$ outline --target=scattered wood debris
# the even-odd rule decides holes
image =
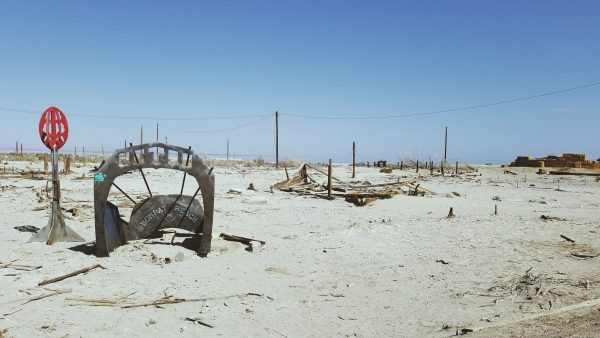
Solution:
[[[415,179],[407,181],[400,181],[377,184],[372,184],[368,182],[346,182],[332,176],[331,196],[344,198],[347,202],[355,204],[357,206],[365,206],[379,199],[387,199],[392,197],[399,193],[409,193],[414,190],[414,195],[422,195],[433,192],[420,188]],[[302,195],[309,195],[322,198],[328,198],[328,183],[319,184],[317,181],[317,175],[324,175],[327,181],[328,173],[307,163],[303,163],[295,173],[290,178],[275,184],[274,187],[282,191],[296,193]],[[314,172],[309,173],[309,169]]]
[[[166,295],[158,299],[151,301],[133,302],[124,298],[118,299],[103,299],[67,298],[66,300],[73,302],[75,302],[68,305],[75,306],[98,306],[119,307],[125,309],[130,308],[147,307],[151,306],[160,307],[163,305],[175,304],[189,302],[202,302],[212,300],[224,300],[234,298],[238,298],[240,299],[249,296],[263,297],[264,295],[262,294],[250,292],[250,293],[237,294],[226,296],[222,296],[203,298],[191,299],[179,298],[175,298],[171,295]],[[273,297],[265,296],[268,300],[273,300]]]

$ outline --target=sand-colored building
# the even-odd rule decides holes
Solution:
[[[555,156],[551,155],[541,158],[534,158],[526,156],[518,156],[515,161],[511,163],[510,167],[537,167],[541,168],[548,167],[573,168],[600,169],[600,160],[586,160],[586,155],[584,154],[565,153],[561,156]]]

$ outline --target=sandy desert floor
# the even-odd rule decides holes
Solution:
[[[269,189],[285,177],[284,171],[238,163],[215,167],[216,187],[213,251],[203,259],[182,245],[179,236],[173,245],[160,239],[131,242],[104,258],[95,257],[91,246],[79,243],[28,243],[32,234],[13,229],[17,226],[45,227],[49,214],[49,201],[42,192],[47,181],[11,173],[12,166],[26,171],[42,169],[42,162],[2,161],[8,172],[0,175],[0,263],[0,326],[0,337],[206,336],[319,337],[344,336],[447,337],[459,334],[482,337],[537,336],[600,336],[600,236],[600,184],[591,177],[562,176],[536,175],[534,169],[511,168],[517,175],[507,174],[498,166],[477,166],[477,172],[442,176],[421,170],[419,184],[435,193],[416,197],[401,194],[360,208],[339,198],[331,201]],[[92,165],[73,164],[74,173],[61,176],[63,208],[75,210],[74,214],[65,212],[66,223],[90,243],[94,241]],[[161,194],[178,193],[183,173],[173,171],[145,170],[152,191]],[[356,180],[375,183],[419,177],[413,170],[381,174],[378,169],[359,167]],[[119,178],[116,183],[138,200],[148,196],[139,172]],[[243,244],[219,239],[220,232],[265,240],[267,244],[250,253]],[[38,282],[99,263],[105,267],[39,288]],[[165,297],[189,301],[158,306],[124,307],[133,304],[150,303]],[[342,164],[334,166],[334,175],[350,181],[351,167]],[[126,211],[127,199],[114,188],[110,199]],[[29,271],[13,269],[8,263],[42,267]],[[189,180],[185,192],[191,195],[197,186]],[[446,218],[451,206],[457,217]],[[252,182],[258,191],[245,190]],[[576,241],[568,243],[561,235]]]

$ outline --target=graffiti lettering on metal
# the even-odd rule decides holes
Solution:
[[[63,147],[67,140],[68,136],[68,122],[63,112],[59,109],[55,107],[50,107],[43,112],[39,122],[39,134],[43,144],[53,151],[58,150]]]

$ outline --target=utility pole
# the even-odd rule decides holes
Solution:
[[[143,144],[143,125],[141,126],[140,137],[140,145]]]
[[[444,161],[444,165],[447,161],[447,146],[448,132],[448,128],[446,125],[445,130],[445,144]]]
[[[329,159],[328,168],[328,192],[327,196],[330,201],[332,198],[332,161],[333,160]]]
[[[278,134],[279,136],[278,129],[279,114],[277,110],[275,114],[276,120],[275,122],[276,126],[276,169],[279,169],[279,141]]]
[[[229,160],[229,139],[227,139],[227,146],[226,155],[226,159]]]
[[[353,142],[352,153],[352,178],[355,178],[355,164],[356,156],[355,158],[356,152],[356,146],[355,142]]]
[[[18,154],[19,152],[19,145],[18,147],[19,143],[17,140],[16,143],[15,154]]]

